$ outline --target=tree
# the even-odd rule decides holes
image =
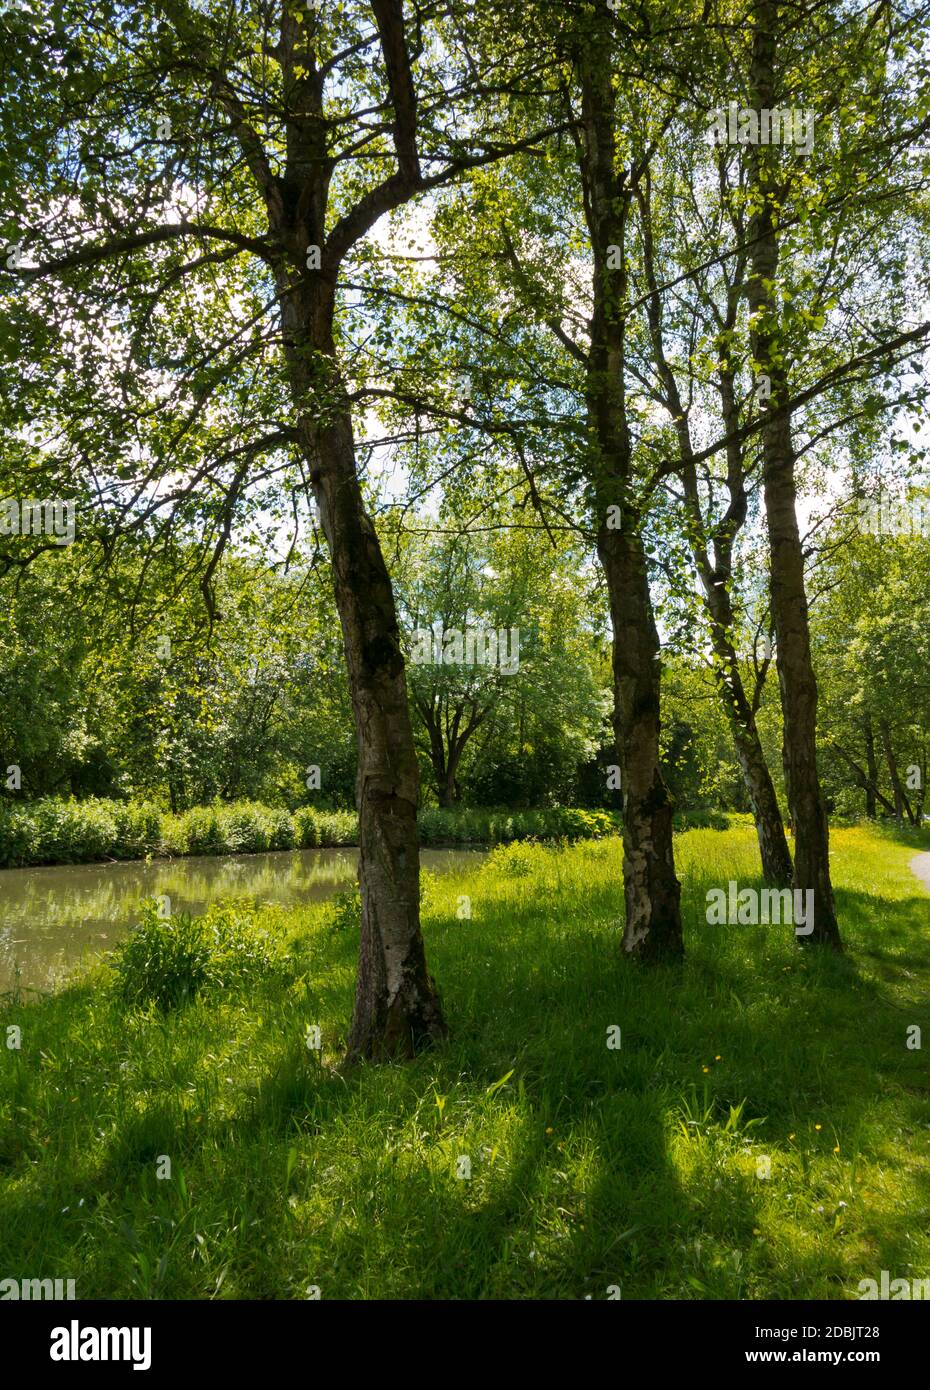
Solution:
[[[452,515],[439,514],[435,531],[422,520],[428,535],[416,535],[396,568],[398,596],[409,648],[414,645],[423,659],[408,665],[412,701],[422,728],[439,804],[452,807],[460,798],[459,779],[470,749],[481,742],[481,762],[487,764],[489,746],[513,745],[518,759],[525,762],[538,736],[576,760],[592,755],[602,730],[605,708],[596,670],[597,648],[576,580],[585,558],[582,549],[561,537],[541,542],[537,532],[510,528],[513,512],[485,513],[459,530]],[[470,660],[469,639],[480,652],[482,662]]]
[[[225,4],[165,0],[152,10],[105,1],[91,10],[66,0],[37,26],[23,13],[3,18],[13,54],[3,93],[11,141],[0,173],[12,272],[4,338],[7,354],[32,353],[30,368],[7,403],[8,415],[57,422],[44,443],[45,475],[59,488],[90,480],[109,533],[154,518],[199,517],[204,539],[203,591],[212,612],[214,572],[237,524],[256,509],[256,487],[277,490],[295,509],[312,494],[329,549],[357,733],[362,923],[356,1004],[348,1045],[348,1057],[406,1056],[446,1031],[438,994],[428,971],[419,924],[418,771],[392,587],[359,476],[343,294],[347,266],[381,217],[421,194],[535,139],[506,113],[508,86],[534,82],[533,60],[519,51],[498,75],[497,123],[469,64],[446,13],[406,17],[400,0],[372,0],[372,5]]]
[[[671,242],[672,265],[662,265],[662,280],[672,281],[679,266],[695,256],[692,236],[685,247],[669,226],[678,198],[691,201],[694,221],[718,245],[733,213],[725,158],[719,154],[717,173],[722,208],[702,207],[699,161],[687,160],[685,180],[672,175],[661,215],[654,206],[652,176],[647,172],[637,190],[643,278],[648,317],[650,356],[643,368],[642,380],[652,381],[651,396],[669,415],[680,462],[684,532],[702,588],[718,692],[728,719],[757,832],[765,880],[787,888],[792,882],[792,861],[773,781],[766,761],[756,720],[771,653],[759,660],[755,640],[749,690],[739,652],[741,616],[737,590],[736,544],[748,515],[752,452],[738,438],[743,415],[739,393],[739,362],[734,353],[737,321],[745,291],[746,252],[742,247],[745,229],[738,211],[731,222],[740,248],[731,264],[715,265],[703,275],[695,275],[673,300],[674,332],[668,333],[668,312],[659,286],[656,241]],[[695,461],[694,418],[711,409],[701,387],[708,372],[715,378],[721,427],[726,440],[724,478],[715,478],[708,460],[704,479]],[[684,394],[679,385],[678,372],[686,378]],[[672,338],[676,367],[666,343]],[[720,286],[707,279],[715,272]]]
[[[822,696],[820,719],[825,753],[827,784],[843,810],[858,809],[858,792],[865,792],[865,814],[875,817],[878,808],[901,823],[921,824],[926,791],[930,697],[927,660],[930,653],[930,571],[927,566],[928,542],[927,534],[861,533],[856,500],[850,510],[837,519],[829,539],[833,543],[821,577],[822,594],[813,607],[812,634]],[[910,500],[914,511],[920,504],[919,493]]]
[[[873,170],[882,186],[888,146],[903,150],[911,139],[897,93],[889,90],[883,42],[870,21],[859,21],[836,42],[835,16],[809,14],[810,22],[823,32],[828,49],[838,48],[839,68],[854,83],[851,92],[838,80],[823,118],[832,113],[843,134],[854,113],[867,129],[850,159],[827,153],[805,179],[788,179],[780,147],[758,141],[747,149],[751,216],[748,225],[750,341],[756,372],[768,391],[761,436],[765,506],[770,550],[772,616],[777,640],[777,666],[783,713],[785,779],[795,836],[795,887],[813,891],[817,914],[810,940],[841,946],[830,876],[827,815],[819,778],[816,741],[817,687],[811,652],[804,549],[797,516],[797,459],[791,402],[791,364],[801,359],[807,336],[783,295],[786,216],[793,210],[797,224],[798,250],[822,240],[821,209],[829,204],[834,228],[865,215],[860,195],[863,181]],[[798,53],[793,12],[789,19],[776,0],[758,0],[753,4],[748,78],[751,107],[758,113],[779,110],[789,89],[793,100],[803,100],[813,78],[807,43]],[[818,301],[824,285],[805,285],[808,300]],[[820,327],[823,321],[817,309],[809,309],[808,322]],[[920,129],[927,124],[925,107],[918,113]],[[806,187],[818,190],[805,205]],[[881,137],[870,134],[877,123]]]

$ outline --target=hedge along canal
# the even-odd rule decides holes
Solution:
[[[49,990],[68,971],[110,949],[137,919],[141,901],[167,896],[172,912],[201,913],[212,903],[231,898],[285,905],[323,900],[357,882],[358,850],[351,848],[271,852],[101,864],[79,864],[0,870],[0,994],[15,988]],[[475,866],[485,853],[474,849],[422,850],[422,867],[438,874]]]

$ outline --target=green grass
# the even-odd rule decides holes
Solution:
[[[428,878],[423,899],[426,942],[453,1030],[449,1043],[407,1066],[365,1067],[343,1077],[335,1069],[351,1006],[356,947],[350,902],[259,915],[288,964],[235,989],[207,986],[193,1003],[167,1013],[127,1008],[100,969],[64,993],[36,1004],[0,1007],[0,1024],[22,1027],[22,1050],[0,1049],[0,1277],[75,1277],[78,1297],[303,1298],[314,1284],[325,1298],[605,1298],[612,1284],[627,1298],[855,1298],[860,1278],[930,1276],[930,902],[906,868],[914,844],[859,827],[834,832],[837,900],[849,953],[839,958],[797,945],[788,927],[709,927],[703,918],[708,887],[752,880],[759,866],[752,830],[688,831],[677,841],[689,954],[685,966],[647,972],[619,958],[619,844],[609,839],[553,849],[521,844],[498,850],[470,877]],[[924,1050],[907,1050],[908,1025],[923,1027]],[[322,1053],[304,1045],[308,1025],[321,1026]],[[159,1155],[171,1158],[172,1178],[156,1179]],[[605,1045],[611,1025],[623,1029],[620,1051]],[[471,1179],[455,1177],[461,1156],[470,1159]],[[470,897],[471,920],[455,915]],[[756,1176],[765,1157],[772,1177]]]

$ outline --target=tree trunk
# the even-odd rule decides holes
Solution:
[[[440,806],[446,809],[451,809],[458,800],[458,789],[455,779],[454,771],[449,770],[438,786],[438,798]]]
[[[672,828],[673,804],[659,761],[660,706],[660,647],[651,605],[645,554],[639,536],[605,530],[600,535],[598,548],[609,591],[613,631],[614,725],[620,767],[623,804],[624,885],[626,914],[623,949],[626,954],[645,960],[676,958],[683,953],[679,884],[674,869]]]
[[[357,807],[359,813],[361,932],[356,999],[346,1060],[411,1057],[420,1046],[443,1036],[446,1030],[438,994],[427,968],[419,916],[419,844],[416,818],[419,776],[393,590],[374,525],[365,510],[358,481],[351,415],[337,367],[331,329],[331,304],[315,290],[281,296],[285,341],[303,448],[311,467],[310,479],[330,551],[358,745]]]
[[[927,768],[926,757],[922,756],[920,764],[920,781],[914,801],[914,812],[913,821],[914,825],[919,827],[923,824]]]
[[[733,735],[738,760],[755,822],[764,880],[780,887],[789,887],[793,880],[792,860],[774,785],[765,758],[756,723],[754,705],[746,695],[737,655],[729,634],[733,629],[735,618],[727,582],[730,574],[729,547],[721,544],[718,548],[726,557],[725,567],[715,569],[710,566],[706,552],[700,546],[694,547],[705,594],[705,602],[711,624],[711,634],[716,660],[717,684]]]
[[[464,729],[461,728],[462,706],[456,709],[450,729],[448,722],[448,710],[444,709],[442,701],[437,704],[420,698],[416,704],[430,740],[430,759],[436,783],[437,796],[440,806],[449,809],[457,803],[460,795],[457,780],[457,773],[466,744],[486,717],[476,707]],[[448,749],[443,731],[445,725]]]
[[[449,743],[446,761],[445,775],[441,790],[441,804],[449,809],[459,800],[459,791],[457,781],[457,772],[466,743],[477,726],[477,722],[469,722],[463,731],[461,724],[463,710],[461,706],[456,709],[449,734]]]
[[[789,846],[773,782],[764,755],[754,719],[746,726],[734,720],[731,726],[738,759],[755,823],[759,845],[763,877],[768,883],[783,888],[792,886],[793,868]]]
[[[916,794],[913,800],[913,824],[917,827],[922,826],[924,819],[924,810],[927,769],[926,744],[922,736],[918,763],[919,771],[919,779],[917,787],[915,788]]]
[[[873,726],[870,714],[866,714],[864,721],[864,734],[866,755],[867,781],[865,786],[866,814],[869,819],[876,819],[877,811],[875,788],[878,778],[878,773]]]
[[[598,520],[597,546],[608,589],[613,631],[614,723],[621,777],[623,820],[625,923],[622,949],[627,955],[647,961],[679,958],[683,951],[679,884],[675,873],[672,828],[673,805],[659,762],[660,700],[660,649],[651,601],[641,518],[629,501],[632,490],[632,448],[625,393],[625,332],[627,273],[624,253],[630,194],[627,171],[619,171],[614,90],[609,66],[590,44],[577,55],[582,93],[581,171],[586,193],[585,206],[594,257],[593,306],[587,362],[587,409],[591,443],[590,480]]]
[[[783,715],[785,778],[795,837],[794,889],[814,892],[814,931],[802,940],[822,942],[841,948],[830,874],[827,817],[818,774],[816,747],[817,687],[812,664],[803,553],[796,511],[795,460],[787,401],[789,397],[774,290],[779,250],[772,209],[780,203],[776,177],[770,161],[779,154],[777,147],[748,146],[752,185],[758,205],[749,229],[751,275],[746,288],[752,321],[751,346],[761,374],[770,378],[771,396],[762,435],[764,494],[771,559],[772,614],[777,638],[777,667]],[[759,0],[755,10],[751,85],[756,109],[772,109],[776,106],[774,77],[777,0]]]
[[[358,740],[359,874],[362,904],[358,986],[348,1046],[349,1058],[412,1056],[421,1045],[444,1034],[445,1026],[436,988],[427,968],[419,918],[419,844],[416,815],[419,779],[393,591],[374,527],[364,508],[357,480],[351,422],[345,415],[317,433],[319,465],[318,500],[330,546]]]
[[[816,748],[817,689],[811,657],[802,550],[796,515],[793,459],[786,419],[772,421],[765,430],[766,448],[765,500],[771,553],[772,610],[778,643],[777,666],[784,724],[783,749],[786,784],[795,837],[794,888],[814,891],[814,931],[808,939],[840,945],[829,865],[828,823],[818,775]]]
[[[889,726],[887,720],[883,719],[879,722],[883,749],[893,790],[895,818],[899,826],[903,826],[905,813],[912,824],[917,824],[902,784]]]
[[[445,799],[448,791],[448,782],[445,749],[440,722],[439,712],[423,701],[419,706],[420,713],[426,727],[430,742],[430,760],[436,784],[437,796],[440,806],[448,805]]]

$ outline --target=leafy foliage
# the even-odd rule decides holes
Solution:
[[[160,917],[156,903],[145,904],[140,921],[109,957],[116,995],[127,1008],[143,1008],[153,1005],[164,1013],[192,1002],[201,991],[212,986],[243,990],[252,981],[282,968],[287,959],[281,949],[257,923],[256,915],[234,908],[213,909],[205,917],[193,918],[188,914]]]

